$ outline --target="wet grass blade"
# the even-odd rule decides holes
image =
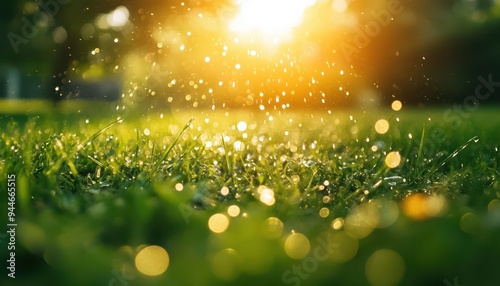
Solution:
[[[109,129],[116,124],[123,122],[124,119],[118,118],[98,131],[88,138],[82,143],[78,145],[76,149],[75,149],[67,155],[63,156],[56,161],[53,165],[51,169],[46,172],[47,175],[51,174],[60,168],[65,161],[75,177],[78,175],[78,170],[73,162],[70,158],[74,157],[78,152],[87,146],[89,142],[91,142],[99,136],[104,132]]]
[[[189,127],[194,119],[190,119],[192,120],[189,120],[181,131],[177,136],[172,143],[162,155],[161,157],[156,163],[153,169],[147,178],[148,181],[152,180],[151,179],[154,175],[158,171],[160,167],[162,162],[166,159],[180,138],[185,132]]]
[[[443,162],[436,167],[432,169],[431,173],[434,172],[442,167],[449,161],[453,158],[455,157],[472,143],[476,143],[479,141],[479,137],[477,136],[475,136],[470,139],[464,144],[451,153],[448,157],[443,160]]]
[[[115,124],[123,122],[123,119],[119,118],[117,119],[98,131],[91,136],[83,142],[84,143],[79,144],[77,149],[74,153],[78,152],[79,151],[87,146],[88,143],[91,142],[99,136],[104,132],[115,125]]]
[[[417,155],[416,162],[416,167],[418,168],[420,166],[422,153],[423,149],[425,134],[425,124],[422,130],[422,133],[421,138]]]

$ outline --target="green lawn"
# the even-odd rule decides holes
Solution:
[[[0,115],[0,185],[6,190],[9,174],[16,174],[16,279],[2,275],[2,285],[365,285],[493,285],[499,280],[500,250],[500,141],[498,108],[485,108],[451,118],[448,109],[403,110],[398,112],[384,110],[295,113],[251,113],[243,111],[214,112],[198,110],[174,113],[121,116],[112,112],[99,116],[76,113],[45,114],[36,116]],[[7,194],[2,190],[2,230],[7,227]],[[390,127],[386,134],[377,133],[374,126],[379,119],[386,119]],[[10,239],[3,234],[0,255],[3,262],[9,257],[6,242]],[[162,253],[154,250],[163,249],[169,254],[168,266]]]

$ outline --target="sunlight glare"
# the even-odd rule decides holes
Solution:
[[[345,0],[334,0],[332,4],[332,9],[339,13],[345,12],[348,7],[348,2]]]
[[[278,0],[238,0],[239,11],[230,24],[230,29],[235,32],[240,33],[257,33],[263,36],[268,36],[276,38],[281,38],[281,36],[288,36],[293,29],[301,24],[304,12],[307,8],[315,4],[316,0],[298,0],[294,1]]]

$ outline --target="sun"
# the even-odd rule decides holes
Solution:
[[[289,37],[295,27],[299,26],[302,22],[305,10],[316,3],[316,0],[236,0],[239,7],[238,12],[230,24],[230,29],[234,32],[241,34],[252,35],[256,34],[267,38],[271,38],[275,40],[282,40]]]

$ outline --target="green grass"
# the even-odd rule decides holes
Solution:
[[[443,110],[368,111],[340,111],[331,115],[325,112],[299,113],[250,114],[244,111],[218,112],[199,111],[161,116],[155,113],[139,116],[111,114],[99,117],[66,113],[24,117],[0,115],[0,185],[5,189],[8,173],[17,175],[16,217],[17,221],[16,280],[1,276],[12,285],[73,285],[107,285],[115,279],[116,285],[282,285],[374,285],[373,279],[398,280],[398,269],[404,268],[399,285],[446,285],[456,277],[463,285],[492,285],[497,279],[500,230],[499,133],[500,119],[496,108],[475,111],[455,126],[443,120]],[[170,257],[170,266],[164,274],[153,278],[140,274],[134,266],[134,257],[144,245],[158,245],[166,249]],[[306,259],[291,259],[284,249],[285,241],[292,232],[305,234],[312,248]],[[229,228],[219,235],[209,230],[207,222],[214,213],[225,213],[234,204],[242,211],[230,220]],[[314,250],[330,237],[336,248],[325,261],[316,260]],[[273,190],[275,201],[270,207],[263,203],[258,192],[260,185]],[[401,159],[400,166],[390,169],[384,161],[390,151],[399,152]],[[374,123],[383,118],[389,120],[391,129],[385,134],[376,134]],[[277,217],[283,224],[283,232],[265,227],[268,217]],[[385,255],[371,255],[380,249],[391,249],[404,263]],[[239,131],[236,124],[242,120],[248,125],[246,131]],[[1,258],[7,257],[7,249],[2,240]],[[293,265],[307,268],[294,274]],[[129,279],[116,279],[123,270]],[[0,204],[8,205],[3,191]],[[341,224],[339,229],[331,228],[334,221]],[[8,216],[2,206],[2,221]],[[222,188],[230,190],[226,196],[221,193]]]

